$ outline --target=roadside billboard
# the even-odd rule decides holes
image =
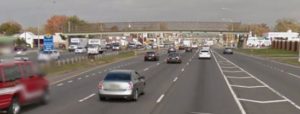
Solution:
[[[54,47],[53,36],[51,35],[49,36],[44,36],[44,44],[43,51],[50,51],[54,49]]]

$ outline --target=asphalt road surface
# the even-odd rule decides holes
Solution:
[[[159,62],[144,62],[142,56],[116,63],[84,73],[76,77],[56,83],[52,83],[51,88],[51,102],[47,105],[42,106],[38,105],[31,105],[23,108],[23,114],[300,114],[300,109],[298,105],[300,102],[300,82],[300,72],[299,68],[284,65],[263,59],[251,57],[236,53],[232,55],[223,55],[219,49],[214,49],[213,54],[213,58],[209,59],[204,59],[198,60],[196,52],[190,53],[181,52],[183,59],[182,64],[165,64],[166,55],[162,54]],[[146,77],[146,84],[145,95],[141,96],[137,102],[132,102],[121,99],[116,99],[105,101],[99,101],[97,94],[97,87],[98,83],[105,75],[109,71],[115,69],[135,69]]]

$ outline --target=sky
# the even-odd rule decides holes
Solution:
[[[8,21],[16,21],[27,27],[32,26],[34,27],[44,25],[48,19],[53,15],[67,15],[69,16],[76,15],[81,18],[90,22],[130,22],[137,21],[141,22],[146,21],[183,21],[224,22],[222,21],[230,22],[255,23],[266,23],[272,26],[275,24],[276,20],[284,18],[291,18],[300,21],[300,0],[1,0],[0,5],[0,23]]]

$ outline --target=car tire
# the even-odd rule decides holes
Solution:
[[[99,96],[99,100],[101,101],[105,101],[106,99],[106,98],[100,95]]]
[[[135,90],[132,95],[132,101],[138,101],[139,95],[139,94],[138,90]]]
[[[45,105],[49,103],[50,99],[50,95],[48,90],[44,90],[44,92],[41,98],[41,102],[39,102],[43,105]]]
[[[13,98],[12,102],[8,109],[7,114],[20,114],[20,111],[21,107],[18,101],[18,98]]]

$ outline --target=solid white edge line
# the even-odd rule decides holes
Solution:
[[[82,102],[91,98],[97,94],[94,93],[84,98],[79,100],[78,102]]]
[[[164,94],[163,94],[157,99],[156,103],[160,103],[163,98],[164,98]]]
[[[236,103],[238,107],[241,112],[241,114],[246,114],[246,112],[240,101],[239,101],[237,96],[234,92],[231,86],[230,85],[228,80],[225,75],[222,71],[220,64],[218,63],[216,58],[214,54],[214,52],[212,52],[212,54],[214,58],[214,60],[215,60],[220,71],[227,85],[227,86],[229,89],[234,99],[234,100]]]
[[[294,102],[285,96],[280,93],[274,89],[272,88],[264,82],[259,79],[242,68],[235,64],[219,54],[218,54],[220,57],[226,60],[228,60],[228,62],[232,63],[234,65],[239,68],[243,71],[249,75],[262,84],[268,88],[273,92],[284,99],[288,100],[286,101],[288,102],[298,109],[299,110],[300,110],[300,106],[298,105]]]

